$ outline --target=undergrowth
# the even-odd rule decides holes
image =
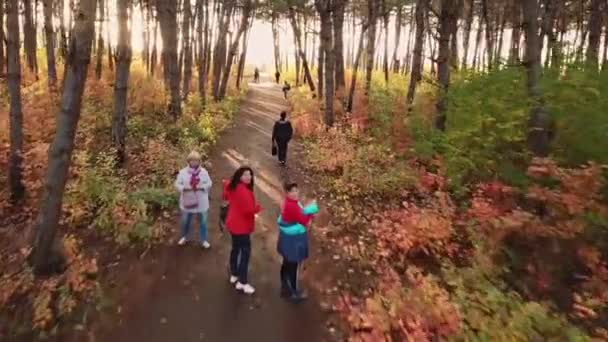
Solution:
[[[110,136],[113,105],[113,73],[106,68],[100,80],[95,79],[93,69],[89,72],[68,183],[65,194],[59,232],[61,242],[58,247],[67,258],[64,273],[44,279],[35,277],[28,265],[30,237],[43,187],[49,145],[54,135],[55,116],[61,96],[57,91],[49,91],[45,76],[37,79],[24,67],[22,82],[24,129],[24,176],[28,196],[18,211],[8,204],[8,190],[0,191],[0,225],[7,228],[0,230],[1,251],[0,266],[3,270],[0,280],[0,339],[47,337],[67,328],[85,329],[88,318],[102,303],[102,275],[98,268],[98,258],[122,248],[137,248],[159,243],[173,229],[178,197],[172,186],[175,174],[185,163],[184,158],[190,150],[198,150],[205,156],[218,138],[218,134],[230,124],[243,93],[230,88],[227,99],[220,103],[210,102],[205,107],[198,94],[192,93],[183,104],[183,114],[176,122],[165,113],[167,96],[161,80],[147,75],[141,61],[133,60],[128,93],[127,161],[123,167],[117,167]],[[0,103],[0,167],[6,169],[8,153],[8,98],[3,91]],[[6,181],[1,173],[0,181]]]
[[[435,92],[432,86],[422,82],[411,114],[403,108],[405,78],[397,77],[386,86],[381,74],[375,74],[368,99],[358,90],[353,113],[339,118],[339,125],[327,131],[321,125],[320,103],[311,101],[309,91],[295,88],[290,97],[295,130],[306,142],[307,166],[317,176],[333,218],[328,227],[320,229],[360,274],[372,287],[361,292],[344,285],[333,307],[346,320],[351,341],[432,341],[436,340],[471,341],[584,341],[608,338],[605,327],[608,320],[608,204],[606,198],[607,118],[606,75],[589,74],[573,66],[559,77],[548,72],[543,76],[542,86],[547,108],[554,120],[554,137],[550,159],[533,159],[526,147],[527,114],[529,109],[525,88],[525,73],[519,69],[504,69],[488,74],[457,74],[449,90],[446,133],[432,129]]]

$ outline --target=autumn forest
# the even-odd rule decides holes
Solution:
[[[352,341],[608,341],[608,0],[0,0],[0,337],[4,341],[169,341],[173,340]],[[223,197],[222,183],[244,164],[255,172],[254,193],[263,210],[256,216],[251,245],[250,279],[259,291],[250,297],[230,292],[226,269],[231,245],[217,218]],[[278,220],[286,181],[297,182],[302,198],[316,200],[321,209],[307,229],[311,258],[298,266],[298,279],[310,292],[304,304],[285,303],[279,296]],[[177,246],[181,197],[173,185],[191,150],[199,152],[213,182],[207,224],[212,247]],[[285,110],[295,133],[285,167],[275,161],[273,124]]]

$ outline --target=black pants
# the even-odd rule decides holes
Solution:
[[[298,262],[290,262],[286,259],[283,259],[283,264],[282,264],[280,273],[282,289],[285,292],[289,294],[295,294],[297,290],[297,280]]]
[[[238,280],[241,284],[248,284],[248,267],[251,251],[251,242],[249,234],[241,235],[236,235],[232,234],[232,248],[230,256],[230,269],[231,275],[237,276]]]
[[[278,156],[278,160],[283,163],[286,162],[288,146],[288,141],[277,141]]]

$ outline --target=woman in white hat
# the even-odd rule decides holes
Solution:
[[[197,217],[199,221],[200,233],[200,239],[202,247],[206,249],[210,247],[207,236],[207,228],[206,224],[209,207],[209,200],[208,195],[212,182],[206,169],[201,166],[201,157],[198,152],[192,151],[187,158],[188,165],[179,172],[174,185],[180,194],[179,205],[182,213],[180,222],[181,230],[181,237],[178,243],[180,245],[186,244],[188,240],[188,234],[193,215]]]

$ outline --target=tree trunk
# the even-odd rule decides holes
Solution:
[[[324,77],[325,83],[325,94],[324,122],[326,126],[331,127],[334,123],[334,114],[333,110],[334,94],[335,87],[334,82],[335,70],[336,62],[334,52],[334,48],[332,40],[332,4],[331,0],[315,0],[315,6],[320,16],[321,22],[321,43],[325,57],[324,65],[325,71]]]
[[[361,34],[360,34],[358,46],[353,68],[349,93],[347,105],[347,112],[352,113],[354,95],[355,91],[358,72],[358,70],[362,54],[365,35],[365,31],[367,30],[367,25],[363,25],[361,29]]]
[[[106,38],[108,47],[108,67],[112,72],[114,69],[114,55],[111,44],[110,33],[111,35],[110,30],[106,30],[106,34],[107,34]],[[105,5],[105,13],[108,14],[109,12],[109,1],[106,0]],[[109,20],[105,20],[108,22],[109,24]],[[108,16],[107,14],[106,17]]]
[[[145,68],[148,73],[150,73],[150,3],[141,0],[142,16],[144,16],[143,45],[142,57]]]
[[[427,29],[427,38],[429,42],[430,46],[430,55],[429,59],[431,63],[430,74],[432,76],[436,76],[437,70],[436,71],[437,61],[436,55],[437,53],[437,46],[438,44],[437,39],[434,38],[432,33],[430,29],[428,31]],[[427,18],[427,26],[430,28],[430,24]]]
[[[513,15],[512,22],[512,36],[510,49],[509,56],[509,64],[515,64],[520,62],[520,48],[521,26],[521,7],[520,0],[513,0],[512,15]]]
[[[5,51],[4,46],[5,42],[4,25],[3,26],[4,20],[4,10],[5,12],[4,4],[5,0],[0,0],[0,77],[1,79],[4,75],[6,58],[5,60]]]
[[[274,53],[275,71],[282,72],[282,67],[280,61],[280,47],[278,25],[278,21],[279,17],[278,13],[273,10],[272,14],[271,25],[272,32],[273,38],[273,49]]]
[[[209,60],[211,55],[210,51],[209,26],[210,22],[209,9],[209,0],[204,0],[204,24],[203,45],[203,49],[201,52],[201,59],[199,63],[199,91],[203,105],[206,106],[206,91],[208,82],[208,78],[209,66],[210,62]],[[202,19],[202,14],[198,14],[200,15],[199,19]],[[198,30],[201,30],[200,26]],[[201,0],[197,0],[200,2]]]
[[[203,71],[205,67],[204,63],[205,57],[205,47],[203,35],[203,27],[205,18],[205,14],[203,6],[203,0],[196,0],[196,14],[197,12],[196,21],[196,39],[198,42],[197,49],[198,53],[197,54],[196,63],[198,75],[198,88],[199,94],[202,99],[204,86],[202,83],[203,81]]]
[[[192,48],[190,32],[192,13],[191,7],[190,0],[183,0],[183,19],[182,34],[183,42],[182,46],[184,57],[184,66],[183,89],[183,99],[186,100],[189,94],[190,90],[190,85],[192,74]]]
[[[488,0],[482,0],[482,9],[483,19],[485,23],[486,46],[487,60],[488,69],[492,71],[494,63],[493,57],[494,51],[493,28],[492,23],[490,19],[488,5]]]
[[[440,91],[437,103],[436,102],[437,116],[435,123],[435,127],[441,131],[445,131],[446,117],[446,98],[450,80],[450,60],[451,56],[450,45],[450,40],[454,33],[452,30],[457,26],[453,23],[457,21],[457,10],[458,4],[451,0],[441,0],[441,9],[438,32],[439,36],[437,66],[438,64],[438,82],[440,87]]]
[[[459,66],[459,54],[458,31],[458,18],[461,17],[462,9],[464,5],[464,0],[458,0],[458,2],[452,6],[455,6],[453,16],[455,17],[450,21],[451,23],[450,32],[451,30],[450,45],[450,51],[450,65],[453,70],[458,70]]]
[[[243,34],[249,27],[249,20],[252,15],[253,7],[251,0],[245,0],[243,7],[241,21],[237,33],[232,42],[228,52],[227,61],[223,71],[223,75],[221,84],[218,96],[218,99],[221,100],[225,97],[229,80],[231,69],[234,59],[234,58],[237,53],[238,45]]]
[[[158,63],[158,51],[157,46],[158,28],[159,24],[157,18],[156,14],[154,17],[154,24],[152,49],[150,59],[150,72],[153,77],[155,74],[155,70]]]
[[[473,60],[473,70],[477,70],[479,66],[480,62],[479,54],[480,52],[480,47],[482,39],[483,26],[483,22],[480,17],[477,22],[477,29],[475,46]]]
[[[223,6],[219,20],[218,32],[214,51],[213,62],[213,82],[212,89],[214,100],[219,101],[219,91],[221,84],[223,67],[225,66],[226,56],[226,32],[228,32],[229,28],[230,17],[232,13],[234,5],[235,5],[233,1],[223,2]]]
[[[114,84],[114,98],[115,104],[112,125],[112,140],[115,150],[116,148],[118,165],[122,166],[126,158],[127,115],[127,96],[128,84],[130,73],[130,66],[132,57],[131,44],[131,33],[128,25],[129,21],[129,13],[131,9],[131,0],[117,0],[118,39],[116,50],[116,78]]]
[[[586,53],[586,61],[589,68],[594,71],[597,71],[600,46],[600,42],[602,31],[602,20],[605,15],[607,5],[606,4],[606,0],[591,0],[591,14],[588,26],[589,34],[589,41]]]
[[[241,84],[243,76],[245,64],[247,53],[249,34],[252,26],[253,20],[251,20],[249,24],[249,26],[244,35],[242,41],[242,48],[241,55],[239,59],[238,71],[237,75],[236,84],[237,89],[241,90]]]
[[[391,67],[393,73],[398,73],[400,69],[400,62],[398,56],[398,52],[400,44],[400,40],[402,31],[403,21],[403,14],[404,8],[400,5],[397,9],[395,24],[395,37],[394,48],[392,56],[392,69]]]
[[[299,27],[296,21],[295,14],[295,10],[291,6],[288,13],[294,35],[296,41],[297,49],[302,60],[305,75],[305,79],[307,82],[311,91],[314,92],[315,88],[314,82],[312,78],[306,57],[305,53],[302,49],[301,39],[301,35]]]
[[[321,23],[319,31],[319,43],[318,47],[317,66],[318,89],[317,90],[318,94],[318,98],[321,99],[324,97],[324,70],[325,54],[323,42],[323,39],[325,27]]]
[[[475,0],[468,0],[468,5],[463,36],[463,57],[461,67],[463,70],[467,70],[467,66],[469,54],[469,46],[473,20],[474,18],[474,6]]]
[[[36,274],[44,274],[57,270],[57,258],[53,252],[53,245],[61,214],[61,210],[65,186],[68,176],[70,162],[74,146],[74,140],[80,115],[82,97],[86,81],[91,52],[91,46],[94,35],[94,27],[96,0],[80,0],[75,23],[71,38],[66,68],[62,101],[57,119],[56,132],[48,154],[48,166],[44,192],[35,230],[34,248],[31,254],[31,260]]]
[[[49,87],[52,88],[55,86],[57,79],[57,75],[55,63],[55,54],[54,41],[55,37],[54,33],[52,20],[53,12],[53,0],[44,0],[43,7],[44,5],[44,23],[46,43],[47,61],[47,67]]]
[[[98,18],[99,26],[99,30],[96,35],[98,35],[97,40],[98,41],[96,55],[96,65],[95,74],[97,79],[100,79],[102,74],[102,62],[104,54],[104,37],[103,39],[105,17],[104,11],[105,9],[104,1],[110,1],[108,0],[98,0],[99,12],[99,20]],[[108,45],[110,42],[108,39]]]
[[[416,0],[415,16],[416,30],[414,48],[412,60],[412,67],[406,102],[410,111],[411,111],[417,84],[421,80],[422,70],[423,47],[425,31],[425,24],[424,17],[427,10],[428,0]]]
[[[67,31],[65,25],[65,14],[64,10],[65,6],[64,1],[59,1],[57,6],[59,22],[59,31],[60,36],[59,49],[59,54],[64,62],[67,57]]]
[[[344,89],[345,85],[345,70],[344,53],[343,30],[343,26],[345,14],[345,0],[334,0],[333,16],[334,34],[333,40],[334,42],[335,64],[335,78],[336,90]]]
[[[604,39],[603,54],[602,71],[604,71],[608,70],[608,23],[605,24],[604,33]]]
[[[523,23],[526,39],[526,45],[525,64],[527,72],[527,85],[528,93],[532,101],[529,122],[529,128],[528,141],[530,148],[535,155],[544,157],[548,155],[551,134],[549,128],[550,120],[549,116],[544,107],[541,90],[539,85],[541,72],[541,63],[540,38],[538,32],[538,0],[521,0],[523,17]]]
[[[365,94],[368,95],[371,88],[372,76],[373,71],[374,67],[374,54],[376,47],[376,30],[377,8],[377,0],[367,0],[368,20],[369,24],[368,33],[367,53],[366,68],[366,73]]]
[[[8,172],[11,200],[16,203],[23,199],[25,190],[22,179],[23,143],[23,121],[21,95],[21,69],[19,52],[20,48],[19,5],[19,0],[8,0],[6,4],[7,46],[8,90],[10,97],[10,152]]]
[[[168,107],[168,112],[175,120],[181,113],[181,105],[178,63],[177,46],[177,24],[176,20],[177,8],[177,0],[164,0],[158,3],[158,13],[161,29],[161,33],[163,44],[163,65],[165,69],[165,73],[169,81],[170,99]]]
[[[496,62],[496,64],[500,64],[501,60],[504,41],[504,34],[506,23],[506,15],[502,14],[502,18],[499,30],[498,38],[498,42],[496,52],[494,59]],[[504,11],[506,12],[507,11],[507,7],[505,7]]]
[[[415,25],[415,6],[412,6],[412,9],[409,18],[410,18],[410,22],[408,30],[409,30],[408,35],[408,40],[406,50],[406,56],[405,65],[404,67],[406,71],[403,73],[409,72],[411,67],[412,57],[413,54],[411,50],[411,46],[412,42],[414,39],[414,34],[416,30],[414,29]]]
[[[24,12],[24,22],[23,26],[24,32],[24,46],[26,57],[27,64],[29,68],[32,72],[37,73],[37,61],[36,56],[37,48],[36,29],[34,20],[33,16],[32,3],[31,5],[32,0],[23,0]]]
[[[389,26],[390,12],[387,7],[386,0],[383,0],[383,16],[384,38],[384,50],[383,69],[385,80],[385,82],[388,86],[389,78],[389,64],[388,60],[389,56],[388,47],[388,30]]]

